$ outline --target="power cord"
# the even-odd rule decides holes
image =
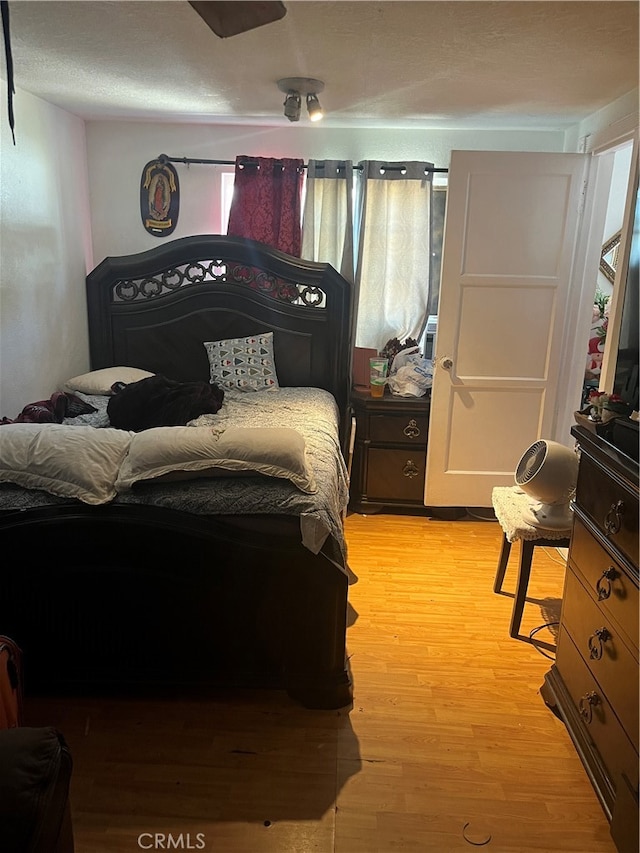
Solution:
[[[566,558],[561,558],[556,549],[545,546],[543,549],[549,558],[553,561],[558,563],[564,567],[566,567],[567,562]],[[556,552],[554,554],[550,552]]]
[[[529,638],[532,642],[532,644],[537,651],[545,657],[555,662],[555,656],[550,655],[545,652],[541,647],[537,645],[534,639],[534,635],[545,628],[559,625],[559,621],[553,621],[551,622],[545,623],[531,630],[529,634]]]

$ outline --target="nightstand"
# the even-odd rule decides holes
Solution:
[[[377,511],[384,506],[423,508],[427,442],[429,419],[430,394],[419,398],[394,396],[388,392],[381,398],[372,398],[368,391],[352,389],[351,402],[356,420],[355,444],[351,480],[351,508],[358,512]]]

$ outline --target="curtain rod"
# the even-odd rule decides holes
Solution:
[[[203,164],[226,165],[235,165],[235,161],[211,159],[205,159],[181,157],[174,157],[164,154],[160,154],[157,159],[163,163],[167,162],[189,164]],[[447,168],[434,168],[425,169],[425,172],[434,173],[449,173]],[[363,166],[355,165],[353,170],[362,170]],[[247,159],[247,164],[252,164],[251,160]],[[303,168],[307,168],[307,164],[303,164]],[[398,171],[401,167],[397,166]],[[388,170],[392,171],[393,167]]]

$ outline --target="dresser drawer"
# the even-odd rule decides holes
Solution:
[[[638,783],[638,752],[625,733],[609,702],[583,660],[566,631],[561,630],[558,642],[556,657],[556,665],[562,674],[562,679],[589,739],[592,741],[614,787],[624,775],[636,790]]]
[[[418,446],[413,453],[412,448],[393,450],[373,447],[369,449],[366,480],[366,494],[368,500],[382,500],[423,503],[426,456],[424,448]]]
[[[588,589],[599,602],[602,609],[609,616],[616,621],[626,634],[631,644],[637,644],[639,629],[639,606],[638,587],[634,582],[621,568],[576,516],[571,541],[570,559],[578,567]]]
[[[590,669],[601,690],[614,708],[619,719],[637,749],[639,717],[638,700],[638,663],[624,641],[616,625],[596,604],[571,569],[567,571],[562,617],[563,627],[568,633]]]
[[[636,566],[638,562],[638,497],[613,478],[595,461],[583,454],[580,463],[577,485],[576,500],[578,505],[593,521],[607,539]]]
[[[371,414],[369,420],[369,437],[372,442],[405,443],[420,445],[426,447],[428,430],[428,416],[419,416],[408,414],[397,415],[385,414]]]

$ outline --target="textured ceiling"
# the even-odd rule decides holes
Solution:
[[[638,86],[638,2],[616,2],[463,2],[288,2],[284,19],[231,38],[219,39],[185,0],[100,2],[9,0],[15,85],[86,119],[103,118],[286,125],[277,79],[292,76],[316,77],[326,82],[321,100],[331,126],[429,127],[466,126],[512,128],[565,128]]]

